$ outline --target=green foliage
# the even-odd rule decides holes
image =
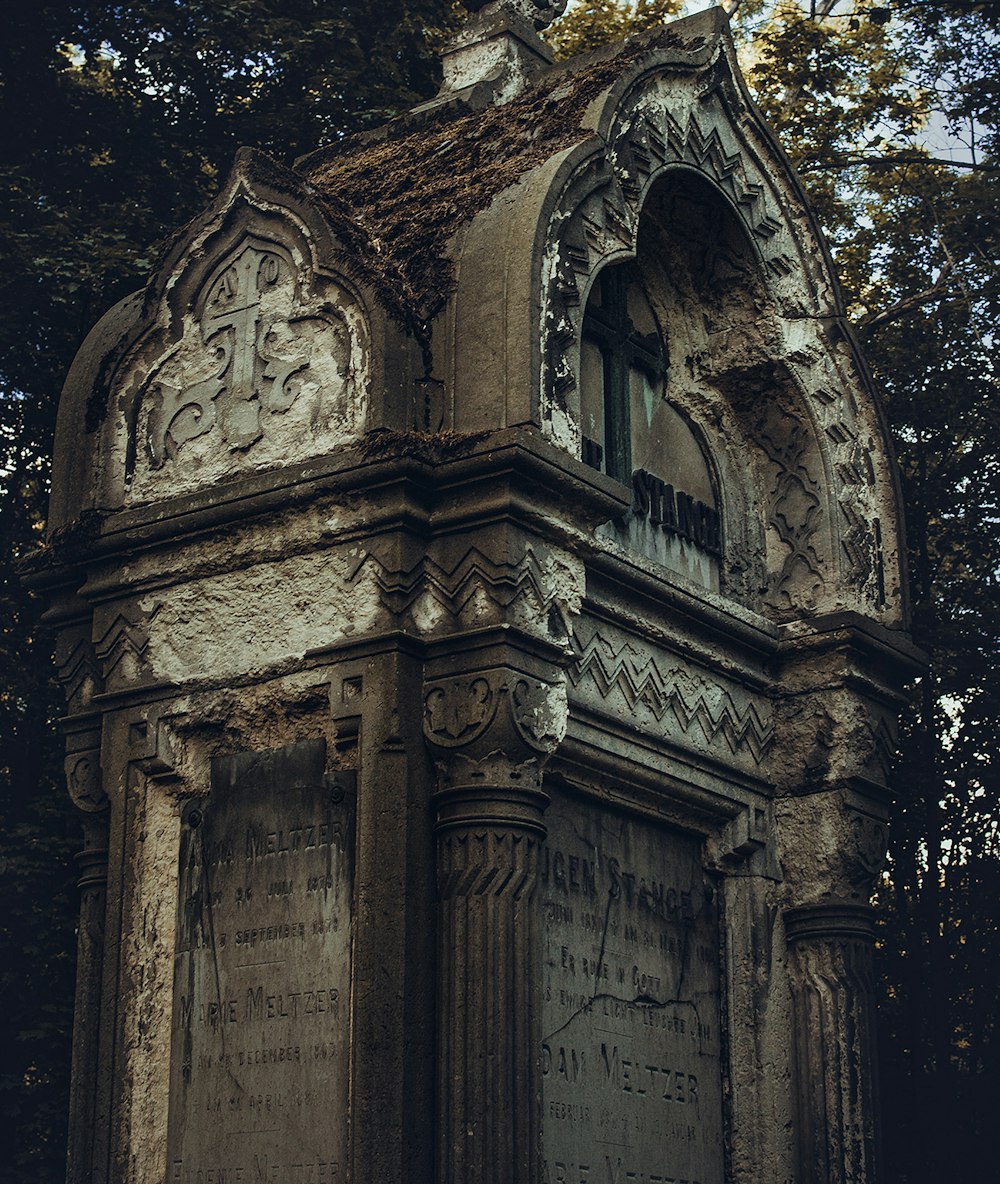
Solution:
[[[591,0],[591,2],[571,6],[561,19],[550,29],[547,38],[560,58],[567,58],[591,51],[634,34],[654,29],[680,16],[684,5],[684,0]]]

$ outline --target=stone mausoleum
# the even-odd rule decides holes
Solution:
[[[716,8],[583,59],[555,64],[540,34],[561,6],[534,0],[479,0],[446,56],[440,95],[378,130],[307,155],[291,169],[244,149],[215,203],[178,235],[145,288],[106,314],[77,356],[61,402],[48,544],[31,577],[49,599],[66,699],[66,777],[85,824],[69,1175],[71,1184],[866,1184],[878,1178],[870,896],[883,860],[895,715],[917,659],[906,637],[898,489],[885,424],[804,193],[741,81],[725,16]]]

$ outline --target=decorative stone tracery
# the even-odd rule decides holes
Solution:
[[[248,449],[263,436],[265,419],[285,412],[312,386],[315,399],[324,399],[346,416],[357,413],[349,390],[343,389],[350,379],[350,336],[342,316],[308,316],[297,288],[294,261],[280,245],[248,238],[218,265],[195,300],[203,350],[201,363],[169,357],[152,371],[150,406],[145,426],[150,462],[155,469],[178,457],[183,444],[217,428],[230,450]],[[317,373],[321,360],[336,369]],[[323,410],[317,404],[314,417]]]
[[[686,170],[704,178],[742,224],[768,294],[769,313],[786,369],[780,377],[766,379],[763,389],[752,379],[753,399],[780,403],[783,424],[758,408],[761,430],[753,439],[770,493],[765,512],[770,553],[763,600],[776,615],[833,608],[841,595],[839,577],[878,612],[889,603],[888,586],[896,586],[895,557],[884,553],[880,501],[892,477],[873,445],[877,428],[855,402],[829,393],[865,377],[839,322],[843,315],[809,245],[793,236],[789,207],[805,210],[800,192],[783,188],[762,164],[768,148],[750,116],[738,125],[719,115],[747,103],[743,92],[729,81],[695,82],[697,52],[670,71],[640,73],[623,88],[606,134],[607,152],[583,155],[564,172],[559,198],[549,222],[551,238],[542,278],[550,296],[543,325],[542,416],[550,436],[572,451],[580,451],[577,360],[586,295],[600,269],[635,256],[644,211],[653,188]],[[719,400],[740,399],[742,364],[707,357],[691,359]],[[818,318],[838,322],[829,335],[813,332]],[[732,349],[722,335],[712,348]],[[693,101],[679,100],[689,87]],[[691,82],[679,82],[690,71]]]
[[[329,230],[313,217],[311,225],[287,207],[278,213],[263,183],[255,187],[247,170],[230,178],[231,196],[218,199],[219,213],[200,228],[198,247],[163,287],[146,295],[147,324],[121,360],[110,383],[121,394],[109,450],[125,481],[108,494],[138,504],[172,491],[181,492],[231,478],[250,466],[257,470],[275,465],[292,450],[315,455],[358,438],[366,428],[370,378],[370,327],[361,297],[347,277],[331,268]]]

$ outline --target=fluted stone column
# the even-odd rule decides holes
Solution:
[[[799,1184],[874,1184],[878,1177],[876,1056],[874,1024],[873,911],[868,905],[849,901],[831,901],[785,910],[784,921],[789,950],[795,1060],[795,1089]]]
[[[882,805],[875,796],[844,785],[779,801],[776,807],[781,829],[787,906],[782,910],[787,946],[792,1028],[792,1079],[795,1132],[796,1184],[877,1184],[879,1176],[874,980],[874,913],[869,904],[885,855],[887,832]]]
[[[547,797],[541,787],[543,765],[564,734],[565,688],[505,668],[480,671],[426,685],[423,726],[439,772],[435,808],[439,912],[438,1019],[438,1184],[533,1184],[539,1179],[539,944],[534,896]]]

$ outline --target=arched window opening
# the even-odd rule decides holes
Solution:
[[[651,306],[630,265],[606,268],[599,276],[586,310],[583,329],[584,458],[589,464],[628,485],[632,471],[631,410],[636,400],[646,405],[664,385],[668,366],[664,344]]]
[[[607,267],[597,278],[585,311],[581,345],[581,377],[582,459],[592,467],[631,487],[633,498],[627,540],[630,546],[708,587],[718,588],[718,561],[722,552],[721,521],[709,463],[687,419],[667,399],[669,357],[666,341],[634,263]]]

